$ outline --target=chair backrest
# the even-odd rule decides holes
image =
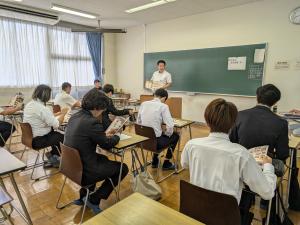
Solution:
[[[142,143],[142,146],[144,150],[147,150],[153,152],[158,152],[157,145],[157,141],[155,133],[153,128],[152,127],[142,126],[144,125],[135,124],[135,133],[138,135],[143,136],[148,138],[150,139]]]
[[[29,148],[32,148],[32,143],[33,135],[31,125],[28,123],[20,123],[21,131],[22,131],[22,135],[21,140],[22,144]]]
[[[61,143],[60,145],[61,147],[61,155],[60,172],[68,178],[77,184],[81,186],[82,184],[83,165],[82,164],[80,155],[78,150],[71,147],[65,145]]]
[[[53,113],[57,113],[61,111],[61,109],[60,105],[54,105],[52,106],[53,112]]]
[[[240,214],[238,205],[237,201],[233,196],[204,189],[200,187],[191,184],[185,181],[181,180],[180,183],[180,212],[197,220],[205,224],[212,225],[241,225]]]

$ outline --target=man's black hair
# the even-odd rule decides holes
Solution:
[[[95,89],[93,89],[84,95],[82,102],[82,108],[86,110],[105,110],[109,104],[107,96],[102,92],[99,91]]]
[[[66,88],[70,87],[70,89],[72,85],[70,83],[66,82],[65,81],[62,85],[62,90],[66,90]]]
[[[257,101],[259,104],[263,104],[268,106],[271,107],[277,102],[279,101],[281,97],[281,93],[280,91],[275,85],[271,84],[267,84],[258,88],[256,92],[257,97]]]
[[[158,66],[161,62],[162,63],[166,66],[166,61],[164,60],[158,60],[157,64]]]
[[[102,90],[104,93],[108,94],[110,91],[113,95],[114,93],[114,89],[113,85],[109,84],[105,84]]]
[[[159,89],[157,89],[154,94],[154,96],[161,98],[165,97],[167,101],[168,97],[168,93],[165,89],[161,88]]]

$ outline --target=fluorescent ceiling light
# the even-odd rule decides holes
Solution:
[[[130,9],[124,11],[127,13],[132,13],[147,9],[161,5],[172,2],[174,2],[177,0],[158,0],[160,1],[155,1],[151,3],[150,3],[140,6]]]
[[[97,15],[96,15],[82,11],[75,9],[74,9],[67,7],[54,4],[53,3],[51,9],[57,11],[66,13],[74,15],[88,18],[92,19],[96,19],[97,17]]]

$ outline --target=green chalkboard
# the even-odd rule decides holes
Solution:
[[[163,59],[167,62],[167,66],[166,70],[172,74],[172,86],[168,89],[172,91],[187,92],[211,93],[232,95],[255,96],[256,88],[262,85],[264,69],[264,63],[254,63],[254,55],[256,49],[266,49],[266,44],[259,44],[239,46],[200,49],[164,52],[146,53],[144,55],[144,81],[150,80],[154,71],[156,70],[156,63],[159,59]],[[246,70],[228,70],[228,57],[246,57]]]

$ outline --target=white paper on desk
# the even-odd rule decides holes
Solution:
[[[265,49],[255,49],[254,58],[254,63],[263,63],[264,61],[265,53]]]
[[[247,57],[245,56],[243,57],[229,57],[228,60],[228,70],[246,70],[246,63]]]
[[[132,137],[124,134],[121,134],[120,137],[120,141],[126,140],[131,138]]]

